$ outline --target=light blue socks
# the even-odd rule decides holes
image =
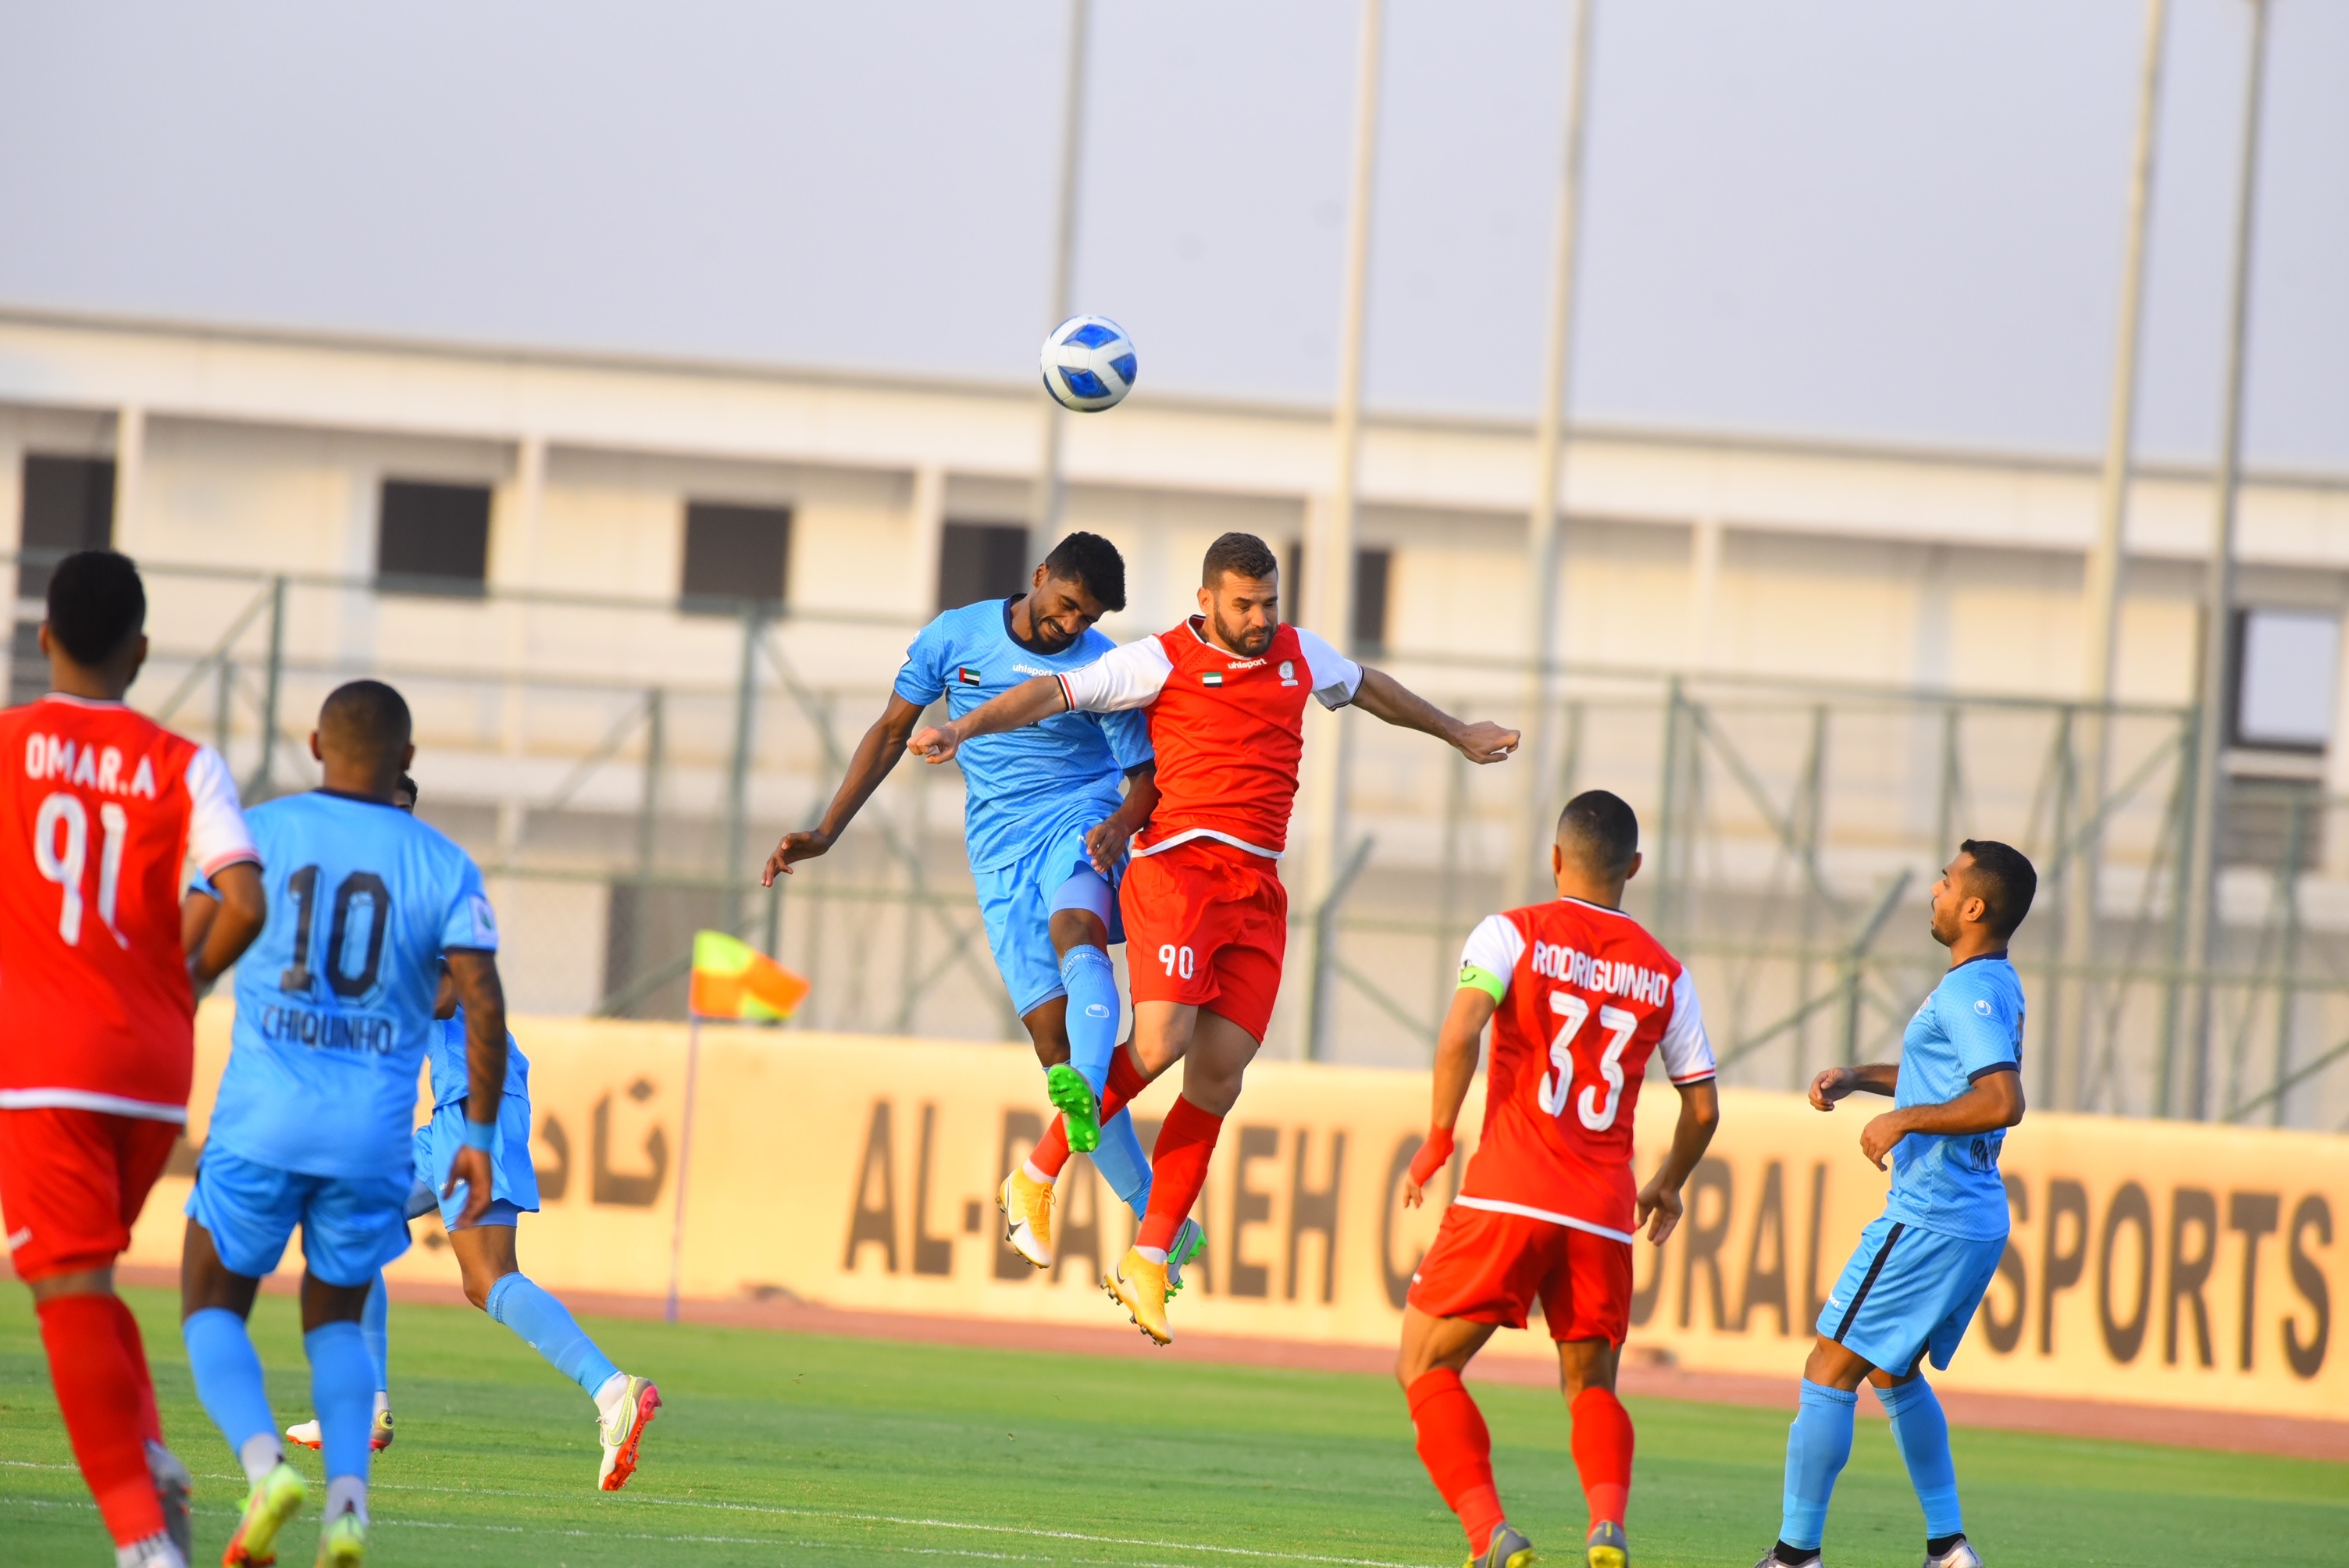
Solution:
[[[486,1305],[488,1315],[517,1334],[556,1368],[593,1397],[618,1370],[585,1333],[559,1300],[523,1274],[516,1273],[502,1276],[490,1291]]]
[[[267,1399],[262,1367],[243,1317],[225,1308],[206,1308],[185,1318],[181,1331],[199,1398],[233,1449],[243,1458],[246,1446],[255,1438],[274,1438],[277,1430]]]
[[[371,1284],[360,1323],[367,1348],[373,1364],[374,1391],[388,1393],[388,1295],[382,1274],[378,1272]]]
[[[367,1477],[376,1369],[359,1323],[342,1321],[326,1324],[305,1335],[305,1348],[311,1366],[313,1406],[319,1428],[326,1477]]]
[[[1828,1505],[1837,1480],[1850,1455],[1857,1396],[1805,1380],[1801,1385],[1798,1412],[1790,1429],[1785,1466],[1780,1540],[1789,1546],[1815,1551],[1821,1543]]]
[[[1907,1382],[1876,1390],[1889,1418],[1892,1435],[1923,1510],[1929,1541],[1963,1533],[1963,1526],[1945,1415],[1930,1385],[1920,1376]]]
[[[1066,1028],[1071,1048],[1071,1065],[1083,1077],[1097,1097],[1102,1092],[1118,1040],[1122,1020],[1113,966],[1103,950],[1081,944],[1071,949],[1061,960],[1060,971],[1067,996]]]
[[[1130,1207],[1138,1222],[1146,1213],[1152,1188],[1152,1167],[1139,1142],[1130,1114],[1123,1109],[1102,1128],[1101,1144],[1090,1156],[1095,1168],[1117,1196]]]

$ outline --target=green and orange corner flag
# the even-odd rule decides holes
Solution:
[[[700,1017],[775,1021],[789,1017],[810,990],[810,983],[734,936],[714,930],[701,930],[694,938],[688,1002],[689,1013]]]

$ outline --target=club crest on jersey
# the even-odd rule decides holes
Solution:
[[[1278,665],[1279,682],[1283,686],[1293,687],[1299,684],[1295,676],[1294,661],[1285,660]]]
[[[1203,685],[1209,687],[1220,687],[1226,683],[1223,672],[1211,671],[1203,673],[1201,677]]]
[[[978,686],[983,684],[983,677],[981,672],[973,666],[962,665],[957,667],[957,676],[959,683],[968,686]]]

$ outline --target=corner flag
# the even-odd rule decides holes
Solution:
[[[788,1018],[809,992],[810,983],[730,934],[707,929],[695,934],[688,1011],[697,1017],[771,1020]]]

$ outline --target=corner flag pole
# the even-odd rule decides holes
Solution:
[[[700,1020],[698,1015],[689,1019],[687,1075],[672,1233],[671,1262],[665,1320],[674,1325],[678,1317],[684,1213],[692,1145]]]

